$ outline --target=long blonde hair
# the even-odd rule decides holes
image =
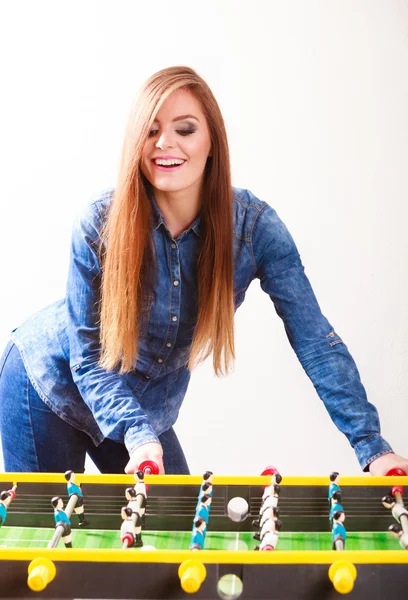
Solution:
[[[232,189],[228,143],[223,119],[218,105],[208,85],[192,68],[181,66],[164,69],[154,74],[142,86],[132,108],[126,129],[117,182],[109,212],[101,237],[102,282],[101,288],[100,337],[101,349],[100,366],[110,371],[120,365],[120,374],[135,369],[138,354],[139,325],[142,297],[152,282],[152,266],[155,262],[152,232],[152,211],[145,179],[140,169],[143,148],[157,113],[168,96],[177,89],[187,89],[200,101],[210,130],[212,155],[206,165],[202,193],[201,221],[203,229],[203,240],[197,265],[198,283],[198,316],[191,347],[188,367],[190,371],[212,353],[215,375],[227,374],[235,357],[234,338],[234,275],[233,256]]]

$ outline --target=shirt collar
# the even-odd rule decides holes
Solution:
[[[152,187],[150,185],[147,194],[152,206],[153,210],[153,230],[156,230],[162,224],[167,230],[167,227],[164,219],[157,204]],[[193,222],[188,229],[183,232],[183,235],[187,233],[191,228],[197,236],[201,238],[202,236],[201,217],[200,213]]]

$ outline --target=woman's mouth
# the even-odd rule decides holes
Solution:
[[[155,168],[163,172],[171,172],[180,170],[186,161],[182,159],[174,160],[176,159],[153,159],[152,162]]]

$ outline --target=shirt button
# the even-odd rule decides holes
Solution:
[[[179,284],[179,282],[180,281],[176,280],[173,282],[174,286],[178,286]]]
[[[145,375],[145,378],[149,380],[150,379],[152,378],[148,375]]]
[[[177,321],[177,316],[173,316],[172,319],[172,321],[175,321],[173,322]]]
[[[172,344],[171,343],[167,343],[166,346],[170,348],[171,346],[172,348]]]
[[[171,246],[172,249],[175,249],[177,247],[175,243],[172,243]]]
[[[162,363],[163,361],[163,359],[159,358],[157,360],[158,363]]]

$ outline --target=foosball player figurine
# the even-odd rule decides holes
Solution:
[[[7,511],[10,504],[16,497],[17,483],[9,490],[0,492],[0,528],[4,524],[7,516]]]
[[[212,498],[212,494],[213,488],[212,483],[208,481],[204,481],[201,486],[201,489],[202,493],[205,493],[211,496]]]
[[[134,511],[128,506],[126,507],[122,507],[121,512],[121,516],[123,521],[121,527],[121,533],[122,549],[130,548],[134,546],[135,544],[134,525],[132,516]]]
[[[253,539],[260,540],[263,534],[267,529],[270,525],[270,521],[275,521],[279,516],[279,508],[273,507],[264,511],[262,516],[261,521],[253,521],[253,524],[257,525],[258,531],[253,535]]]
[[[274,484],[267,488],[270,493],[264,499],[260,507],[258,519],[252,520],[252,525],[261,528],[266,519],[268,518],[269,512],[271,509],[275,509],[277,508],[280,490],[280,484]]]
[[[261,537],[261,541],[260,545],[255,547],[255,550],[266,551],[271,551],[276,549],[278,541],[279,536],[279,532],[282,527],[282,522],[278,519],[272,519],[268,522],[268,526],[264,533]]]
[[[134,488],[136,492],[136,498],[139,497],[139,507],[141,518],[141,523],[143,527],[145,523],[145,514],[147,502],[147,496],[146,485],[144,481],[144,472],[140,470],[134,473],[134,477],[136,482]]]
[[[67,492],[70,499],[72,495],[77,495],[77,501],[74,510],[78,518],[79,522],[79,527],[86,527],[91,523],[85,518],[84,509],[84,504],[83,495],[81,487],[76,484],[75,473],[71,470],[69,470],[64,473],[64,476],[67,482]]]
[[[7,515],[7,506],[6,502],[10,495],[8,491],[2,491],[0,494],[0,526],[1,526],[5,523]]]
[[[270,516],[264,519],[260,526],[261,531],[260,534],[259,539],[262,539],[263,535],[267,529],[268,524],[270,521],[274,521],[278,520],[279,514],[279,508],[272,508],[267,511],[266,511]]]
[[[203,481],[201,485],[200,496],[203,491],[204,493],[203,486],[206,484],[204,483],[209,483],[212,487],[213,472],[209,471],[206,471],[203,475]],[[213,493],[209,494],[212,495],[212,494]]]
[[[335,491],[332,495],[331,500],[331,504],[329,518],[329,519],[332,524],[334,513],[337,511],[342,511],[344,512],[343,506],[341,504],[342,500],[342,496],[340,491]]]
[[[254,520],[251,524],[257,527],[259,531],[253,535],[253,538],[259,540],[261,539],[261,533],[264,526],[270,519],[276,519],[279,517],[280,511],[278,507],[272,507],[267,509],[263,512],[261,520]]]
[[[265,509],[265,510],[262,514],[262,515],[261,519],[259,523],[259,527],[261,530],[264,524],[268,519],[275,518],[279,517],[280,511],[278,507],[272,507]]]
[[[212,499],[213,488],[212,481],[213,476],[213,472],[209,471],[206,471],[203,475],[203,481],[202,481],[198,495],[196,510],[198,510],[199,505],[201,496],[205,493],[209,495]]]
[[[196,515],[197,519],[199,517],[204,518],[204,519],[207,525],[208,524],[210,508],[212,499],[210,495],[208,494],[203,494],[200,499],[198,506],[197,505]]]
[[[128,507],[131,511],[132,515],[132,520],[134,528],[134,534],[135,538],[134,545],[137,547],[142,547],[143,543],[141,535],[141,525],[142,523],[139,505],[139,502],[136,497],[136,490],[131,487],[125,490],[125,496],[128,501],[127,509]]]
[[[280,485],[276,484],[274,484],[270,495],[266,497],[261,506],[260,513],[260,518],[262,518],[263,513],[267,510],[271,508],[276,508],[278,504],[279,495],[280,491]]]
[[[346,530],[343,524],[346,516],[343,510],[336,510],[333,515],[332,541],[332,550],[345,550],[345,542],[347,538]]]
[[[277,517],[273,516],[272,517],[266,520],[263,524],[260,532],[259,539],[261,539],[262,540],[266,532],[269,531],[273,530],[275,528],[274,523],[275,525],[278,520],[280,524],[281,522]]]
[[[191,537],[190,546],[189,545],[190,550],[202,550],[204,546],[204,540],[206,532],[206,523],[203,518],[199,517],[194,522],[194,524]]]
[[[64,508],[63,501],[61,497],[56,496],[52,498],[51,503],[54,508],[55,529],[59,526],[63,526],[63,531],[62,538],[64,542],[66,548],[72,548],[71,522],[67,515],[63,509]]]
[[[408,550],[408,535],[404,533],[400,525],[396,523],[389,527],[389,530],[393,536],[399,538],[399,542],[402,548],[406,550]]]
[[[333,493],[337,491],[341,493],[341,489],[339,486],[340,480],[340,476],[338,472],[332,472],[329,477],[330,479],[330,484],[328,490],[328,500],[330,503],[333,495]]]
[[[408,511],[404,505],[397,503],[393,497],[387,495],[382,498],[382,503],[384,507],[390,509],[394,518],[395,518],[397,522],[401,524],[403,530],[408,529]]]
[[[267,486],[264,490],[264,492],[262,498],[262,503],[266,498],[274,493],[274,486],[281,483],[282,479],[282,476],[278,473],[276,473],[272,475],[271,481],[271,485]]]

